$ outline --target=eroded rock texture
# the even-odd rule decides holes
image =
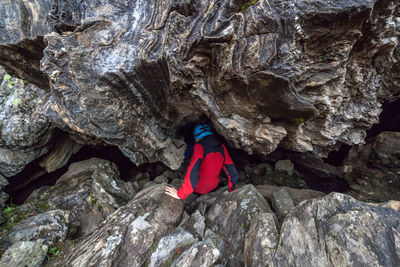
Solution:
[[[43,12],[49,10],[47,3],[39,4],[39,25],[46,25],[43,35],[49,22],[55,31],[45,36],[46,47],[40,67],[49,79],[53,97],[48,101],[47,116],[61,128],[116,145],[136,163],[161,161],[174,169],[178,168],[182,157],[183,144],[174,137],[173,128],[206,113],[218,131],[233,145],[249,152],[270,153],[279,145],[294,151],[310,151],[322,157],[342,143],[353,144],[363,143],[365,130],[378,120],[381,102],[400,90],[399,2],[394,0],[379,0],[325,1],[323,5],[319,1],[301,0],[293,1],[261,0],[246,9],[242,7],[244,1],[235,0],[209,1],[192,0],[188,1],[147,0],[128,1],[107,0],[59,1],[52,2],[49,18],[42,22]]]
[[[6,177],[10,177],[22,171],[25,166],[42,155],[47,153],[51,144],[50,141],[53,135],[54,127],[50,122],[48,118],[42,114],[41,101],[46,98],[46,93],[35,86],[31,84],[25,84],[22,80],[6,75],[4,70],[0,67],[0,163],[0,174]]]

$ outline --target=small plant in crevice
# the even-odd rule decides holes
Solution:
[[[8,88],[13,89],[15,86],[19,81],[20,80],[7,74],[3,76],[3,81],[7,83]],[[23,93],[23,91],[16,89],[13,94],[14,98],[13,103],[14,106],[19,106],[17,105],[21,104],[22,100],[20,97]],[[25,86],[28,82],[24,80],[24,84]]]
[[[257,0],[254,0],[250,1],[246,1],[246,3],[245,3],[241,6],[241,10],[242,12],[246,10],[251,6],[257,3],[259,1]]]

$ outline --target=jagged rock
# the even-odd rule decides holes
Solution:
[[[245,235],[249,229],[250,224],[253,218],[260,213],[265,212],[270,212],[271,210],[267,202],[257,190],[251,185],[246,185],[230,193],[226,191],[219,195],[209,209],[206,215],[207,224],[210,229],[211,230],[219,235],[229,247],[229,250],[225,250],[223,259],[227,261],[229,266],[243,265],[243,259],[244,239]]]
[[[42,114],[42,110],[40,103],[45,97],[45,93],[33,85],[29,84],[25,85],[23,81],[9,76],[5,76],[4,70],[0,67],[0,158],[0,174],[6,177],[12,176],[20,172],[26,165],[44,154],[49,150],[50,142],[54,129],[47,118]]]
[[[280,160],[276,162],[275,166],[275,170],[281,172],[285,172],[290,176],[292,176],[294,172],[294,167],[293,163],[289,160]]]
[[[164,193],[165,185],[157,185],[141,191],[127,204],[119,209],[111,216],[106,219],[94,232],[75,247],[72,252],[66,255],[61,262],[61,266],[72,266],[77,267],[91,265],[111,266],[115,265],[126,266],[140,266],[145,263],[152,253],[152,249],[157,242],[177,225],[181,218],[183,207],[182,201],[169,197]]]
[[[182,251],[198,241],[198,239],[194,237],[194,235],[180,226],[175,229],[172,233],[160,239],[157,245],[156,249],[152,254],[150,258],[149,267],[164,266],[172,263],[173,258],[178,255],[177,251]]]
[[[279,234],[277,230],[275,225],[274,216],[270,213],[261,213],[254,218],[250,225],[249,231],[246,233],[245,240],[244,256],[245,262],[245,266],[265,266],[272,262],[275,251],[278,245],[279,239]]]
[[[5,207],[5,201],[8,199],[8,195],[4,192],[2,191],[3,187],[7,186],[8,184],[8,182],[6,178],[4,178],[0,173],[0,224],[4,223],[6,220],[5,215],[4,217],[3,211]]]
[[[367,145],[360,145],[351,149],[344,163],[345,171],[345,177],[349,183],[353,195],[360,199],[366,200],[370,200],[379,202],[391,200],[400,200],[400,181],[398,177],[400,176],[400,132],[384,132],[368,141]]]
[[[49,89],[48,78],[44,73],[40,71],[40,61],[43,56],[43,50],[45,47],[43,40],[43,36],[51,32],[52,28],[47,19],[48,13],[51,7],[51,0],[34,0],[32,1],[2,1],[0,8],[0,12],[2,19],[0,23],[0,64],[4,66],[7,72],[15,76],[29,81],[35,84],[39,87],[45,89]]]
[[[154,178],[153,182],[156,183],[160,184],[167,183],[168,183],[168,179],[164,176],[162,175],[160,176],[156,176],[158,177]]]
[[[27,266],[32,267],[39,267],[43,266],[43,262],[47,254],[48,246],[44,245],[42,241],[19,241],[14,244],[9,248],[6,251],[3,255],[0,261],[0,267],[25,267]]]
[[[119,177],[119,173],[118,168],[115,164],[103,159],[92,158],[84,161],[74,163],[70,165],[68,170],[63,176],[59,178],[54,186],[50,187],[44,187],[33,192],[25,202],[27,203],[32,202],[45,209],[62,209],[71,211],[70,219],[71,225],[69,235],[75,237],[88,235],[109,215],[132,199],[136,192],[131,184],[123,182]]]
[[[298,189],[286,187],[282,187],[267,185],[259,185],[255,187],[263,196],[265,198],[270,202],[272,201],[273,193],[281,188],[285,189],[289,194],[291,199],[293,200],[293,204],[296,205],[305,200],[309,200],[309,199],[321,197],[326,195],[325,193],[318,191],[307,189]]]
[[[271,201],[273,210],[276,212],[278,218],[282,221],[287,214],[293,209],[294,205],[293,200],[292,200],[288,191],[283,188],[274,191]]]
[[[74,32],[52,33],[45,37],[47,44],[42,62],[42,68],[49,78],[53,93],[47,115],[58,125],[118,146],[135,162],[161,161],[175,169],[179,167],[184,149],[181,143],[172,134],[172,129],[189,118],[197,118],[202,113],[206,114],[220,133],[233,145],[249,152],[270,153],[280,144],[289,150],[308,151],[323,156],[343,143],[356,144],[363,142],[365,130],[378,120],[381,101],[399,91],[399,58],[397,1],[336,1],[320,5],[320,1],[297,1],[295,6],[290,2],[261,0],[244,10],[241,1],[220,1],[215,6],[212,1],[168,2],[138,2],[133,5],[109,3],[106,12],[102,5],[92,4],[92,0],[85,0],[83,5],[81,1],[53,2],[53,9],[64,16],[56,16],[52,22],[59,27],[81,24]]]
[[[203,238],[204,236],[206,226],[205,222],[205,218],[202,215],[199,210],[196,210],[195,212],[190,215],[186,222],[182,224],[182,226],[194,235],[200,237],[198,238]]]
[[[204,240],[193,245],[179,256],[177,259],[172,262],[171,267],[188,266],[211,266],[221,258],[224,247],[224,243],[220,240],[213,238],[208,237],[204,239]]]
[[[67,163],[71,156],[79,151],[83,144],[78,144],[67,136],[63,135],[58,137],[56,142],[50,152],[40,161],[39,165],[45,168],[48,173],[50,173],[62,167]]]
[[[50,247],[54,246],[58,242],[63,242],[66,238],[68,229],[69,217],[69,212],[62,210],[52,210],[50,211],[33,216],[21,222],[17,225],[11,229],[11,230],[5,237],[3,241],[3,247],[7,248],[11,245],[19,241],[30,241],[43,240],[43,244],[44,244]]]
[[[398,245],[400,240],[400,212],[389,208],[376,207],[367,203],[360,202],[347,195],[336,193],[332,193],[322,198],[306,201],[297,206],[285,219],[282,226],[279,243],[271,266],[353,266],[358,265],[373,266],[397,266],[399,262],[400,249]]]

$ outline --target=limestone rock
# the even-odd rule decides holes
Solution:
[[[287,214],[293,209],[294,205],[293,201],[290,196],[288,192],[288,191],[283,188],[280,188],[273,193],[273,196],[271,201],[273,210],[276,212],[278,218],[282,221]]]
[[[2,19],[0,23],[0,64],[4,66],[8,73],[14,76],[31,82],[40,88],[49,89],[48,79],[46,75],[40,71],[40,61],[43,56],[43,50],[45,47],[43,40],[43,36],[51,32],[52,27],[47,19],[48,13],[51,7],[51,0],[17,1],[8,1],[2,1],[0,8],[0,12]]]
[[[44,99],[46,94],[35,86],[30,84],[26,84],[21,80],[10,76],[6,76],[4,71],[0,66],[0,158],[0,174],[6,177],[12,176],[20,172],[29,163],[43,155],[49,150],[50,142],[54,129],[50,122],[42,113],[40,102]]]
[[[157,242],[177,225],[180,220],[183,209],[182,201],[166,196],[164,192],[165,186],[161,185],[157,185],[141,191],[127,204],[119,209],[105,221],[89,236],[77,245],[72,252],[65,256],[61,264],[63,266],[72,266],[76,267],[89,265],[104,266],[111,266],[115,265],[126,266],[140,266],[145,263],[152,253],[152,249]]]
[[[243,257],[244,241],[245,235],[249,229],[251,221],[260,213],[265,212],[270,212],[271,210],[267,202],[257,190],[251,185],[246,185],[230,193],[225,191],[219,195],[209,209],[206,215],[207,224],[210,229],[211,230],[219,235],[230,248],[224,252],[224,258],[228,263],[229,266],[243,265],[244,261]]]
[[[172,264],[173,257],[179,255],[176,251],[182,251],[194,243],[198,241],[192,234],[180,226],[171,233],[166,236],[162,237],[158,243],[156,249],[152,254],[150,258],[149,267],[161,266],[165,266],[168,262]]]
[[[188,266],[200,266],[202,267],[211,266],[221,258],[223,249],[224,249],[224,245],[222,241],[214,238],[205,238],[204,240],[193,245],[179,256],[177,259],[172,262],[171,267]]]
[[[3,246],[7,248],[9,246],[19,241],[30,241],[43,240],[43,244],[44,244],[50,247],[55,245],[58,242],[63,242],[66,238],[68,230],[69,216],[69,212],[62,210],[53,210],[33,216],[21,222],[17,225],[11,229],[11,230],[6,236],[4,241]]]
[[[307,189],[298,189],[286,187],[282,187],[267,185],[259,185],[255,187],[263,196],[265,198],[270,202],[272,201],[273,196],[274,192],[280,189],[281,188],[285,189],[289,194],[291,199],[292,199],[295,206],[301,202],[305,200],[321,197],[326,195],[325,193],[318,191]]]
[[[368,141],[367,145],[360,145],[351,149],[344,164],[345,168],[345,177],[350,185],[352,194],[361,199],[369,201],[374,201],[379,202],[391,200],[400,200],[400,182],[399,178],[400,172],[400,132],[384,132]]]
[[[103,5],[93,0],[51,1],[35,0],[32,5],[7,1],[0,10],[3,23],[0,34],[2,53],[0,63],[16,74],[25,74],[26,79],[51,89],[52,97],[48,99],[46,114],[59,128],[117,146],[135,163],[162,161],[173,169],[178,169],[186,146],[174,136],[174,128],[205,113],[217,130],[232,145],[252,153],[270,153],[279,145],[293,151],[311,151],[321,157],[343,144],[359,144],[364,141],[366,129],[378,121],[381,102],[399,92],[399,17],[397,0],[329,1],[322,6],[318,0],[283,1],[260,0],[245,9],[242,1],[187,1],[136,1],[132,4],[110,1]],[[36,77],[48,77],[49,87],[45,80]],[[43,73],[39,72],[39,59]]]
[[[2,257],[0,261],[0,267],[27,267],[25,266],[33,267],[39,267],[43,266],[43,262],[47,254],[48,246],[44,245],[42,241],[35,241],[37,242],[29,241],[19,241],[14,244],[6,250]]]
[[[278,160],[275,165],[275,169],[276,171],[285,172],[290,176],[292,176],[294,172],[294,167],[293,163],[289,160]]]
[[[397,266],[399,262],[400,215],[398,211],[389,208],[379,207],[358,201],[347,195],[336,193],[332,193],[324,197],[303,202],[285,218],[280,235],[280,240],[271,266],[352,266],[356,265]]]
[[[82,145],[77,143],[67,136],[66,135],[62,135],[57,138],[57,142],[54,145],[50,152],[40,161],[39,165],[45,168],[48,173],[50,173],[62,167],[67,163],[71,156],[79,151]]]
[[[276,228],[274,220],[274,216],[270,213],[262,213],[255,217],[251,223],[249,230],[245,237],[245,245],[244,252],[245,266],[264,266],[271,263],[274,257],[275,251],[278,245],[279,239],[279,234]]]
[[[136,193],[131,184],[123,182],[119,177],[118,167],[113,163],[106,160],[96,158],[92,158],[87,160],[71,164],[68,170],[63,176],[59,178],[54,186],[50,187],[44,187],[33,192],[26,202],[32,202],[39,206],[43,206],[48,209],[63,209],[71,212],[70,218],[71,226],[69,235],[76,237],[88,235],[109,215],[117,209],[130,201]]]

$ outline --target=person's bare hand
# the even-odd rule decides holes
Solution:
[[[165,189],[165,193],[170,196],[177,199],[180,199],[177,194],[177,190],[173,187],[168,187],[168,185]]]

